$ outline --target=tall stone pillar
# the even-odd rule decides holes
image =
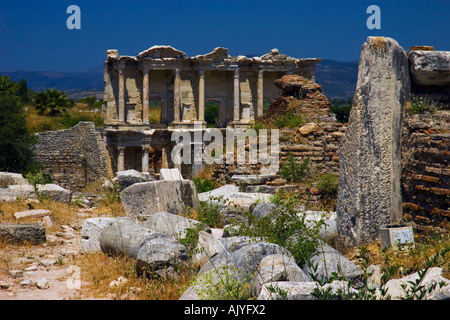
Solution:
[[[263,70],[259,70],[258,73],[258,78],[257,97],[257,117],[263,115]]]
[[[145,66],[143,68],[143,116],[142,116],[144,125],[145,124],[149,124],[149,68]]]
[[[205,72],[204,70],[200,70],[199,73],[200,78],[199,79],[199,95],[198,102],[199,100],[198,115],[198,121],[204,121],[205,98]]]
[[[240,71],[237,67],[234,73],[234,109],[233,120],[235,123],[239,122],[240,118]]]
[[[119,79],[118,83],[119,87],[119,112],[118,116],[119,122],[125,122],[125,114],[126,110],[125,103],[125,68],[124,64],[120,63],[119,62],[119,67],[118,71],[119,75]]]
[[[149,146],[143,146],[142,149],[142,172],[149,172]]]
[[[118,152],[117,167],[117,171],[124,171],[125,169],[125,147],[123,146],[118,146]]]
[[[394,39],[382,37],[369,37],[362,47],[359,65],[357,84],[347,130],[341,141],[339,151],[339,184],[337,204],[337,228],[339,236],[349,245],[358,245],[376,240],[379,236],[380,228],[402,223],[401,170],[401,146],[402,120],[406,103],[410,98],[410,75],[407,55]]]
[[[181,70],[179,69],[175,69],[174,88],[174,122],[180,122],[180,76]]]

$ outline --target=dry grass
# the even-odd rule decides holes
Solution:
[[[81,270],[81,278],[83,282],[83,294],[91,297],[122,300],[177,300],[189,286],[194,276],[193,269],[187,266],[182,268],[173,278],[169,277],[166,279],[154,279],[139,277],[136,272],[136,260],[125,256],[116,256],[106,255],[102,253],[83,254],[77,262]],[[110,283],[115,280],[119,279],[119,277],[124,277],[126,282],[116,287],[110,287]]]
[[[416,236],[414,248],[393,248],[382,249],[380,241],[374,242],[370,244],[351,249],[347,252],[346,257],[358,265],[364,270],[370,265],[381,265],[385,267],[390,267],[393,271],[391,277],[395,279],[404,277],[426,267],[426,259],[430,259],[439,252],[440,256],[437,266],[443,268],[443,277],[450,279],[450,238],[449,234],[443,234],[424,237],[416,234]]]
[[[169,277],[165,279],[154,279],[139,277],[136,272],[136,260],[125,256],[114,256],[101,253],[85,253],[73,257],[70,264],[80,267],[82,284],[81,291],[82,298],[95,299],[116,299],[125,300],[129,299],[144,300],[177,300],[187,288],[194,277],[194,269],[189,266],[181,267],[173,278]],[[81,217],[76,213],[81,210],[78,206],[47,200],[36,202],[23,200],[21,201],[0,203],[0,223],[40,223],[43,218],[31,218],[15,220],[14,213],[20,211],[29,210],[28,203],[31,203],[34,209],[46,209],[51,210],[52,227],[46,229],[46,234],[54,234],[61,229],[61,225],[81,225],[85,217]],[[30,244],[12,245],[3,240],[0,244],[0,275],[7,275],[10,269],[23,269],[25,265],[16,261],[33,261],[48,252],[57,252],[64,249],[58,243],[54,244],[47,243],[43,245],[34,246]],[[113,200],[105,200],[103,204],[88,212],[90,217],[101,216],[118,216],[113,213],[124,214],[120,202]],[[126,283],[115,288],[110,288],[110,283],[122,276],[127,279]],[[89,186],[87,190],[95,191],[96,186]]]
[[[42,209],[51,210],[51,219],[55,226],[73,223],[75,219],[78,218],[76,214],[77,208],[72,205],[64,203],[47,200],[37,201],[22,200],[14,202],[0,202],[0,223],[14,223],[19,222],[14,218],[14,213],[21,211],[31,210],[29,209],[28,204],[32,205],[32,209]],[[21,223],[27,223],[40,222],[43,218],[25,218],[20,220]],[[49,231],[54,231],[50,229]]]
[[[67,112],[71,119],[65,119],[63,115],[52,117],[41,115],[37,112],[36,108],[32,105],[27,105],[28,111],[26,117],[27,127],[30,132],[37,132],[50,131],[70,128],[73,124],[75,120],[86,121],[92,121],[96,123],[103,123],[103,113],[96,114],[92,113],[82,104],[76,104],[75,109],[68,109]],[[87,111],[80,113],[79,110]]]

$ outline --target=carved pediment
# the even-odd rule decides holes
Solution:
[[[171,58],[180,59],[185,58],[186,54],[185,53],[174,48],[170,46],[154,46],[138,54],[137,57],[139,59],[146,59],[144,58],[153,59],[158,59]]]

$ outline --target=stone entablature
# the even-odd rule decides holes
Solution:
[[[244,127],[250,125],[256,117],[263,113],[263,103],[277,98],[281,90],[274,86],[274,81],[286,74],[297,74],[314,81],[316,65],[322,59],[296,59],[281,53],[276,49],[260,57],[230,56],[226,48],[217,48],[208,54],[187,57],[185,53],[170,46],[154,46],[134,56],[120,56],[118,50],[108,50],[105,65],[104,78],[105,86],[104,99],[106,103],[105,118],[106,128],[122,129],[175,128],[192,128],[195,120],[204,122],[205,102],[210,101],[219,102],[219,117],[220,127]],[[149,110],[152,103],[160,104],[159,121],[149,121]]]

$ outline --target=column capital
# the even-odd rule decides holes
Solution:
[[[235,79],[239,79],[240,75],[240,70],[238,66],[234,71],[234,77]]]
[[[118,152],[124,152],[126,147],[124,146],[119,146],[116,148],[120,151]]]
[[[205,70],[201,69],[200,68],[199,73],[200,77],[205,77]]]
[[[120,63],[119,61],[117,65],[117,69],[119,73],[119,74],[123,74],[125,70],[125,63],[120,61]]]
[[[257,73],[258,71],[258,77],[261,78],[263,77],[264,70],[260,69],[258,69]]]
[[[140,69],[141,69],[144,75],[148,74],[151,68],[148,64],[143,62]]]

